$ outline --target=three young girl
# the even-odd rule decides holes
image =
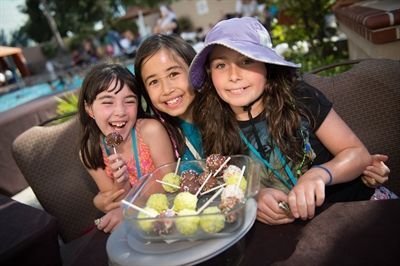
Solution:
[[[330,101],[317,89],[300,80],[296,74],[299,66],[282,58],[273,50],[269,34],[263,26],[254,18],[244,17],[219,22],[206,36],[205,46],[196,56],[191,65],[189,74],[192,85],[201,91],[193,109],[195,124],[200,128],[205,154],[219,153],[226,154],[235,154],[246,153],[257,159],[265,166],[266,172],[263,183],[267,186],[260,191],[258,198],[258,219],[269,224],[281,224],[290,222],[297,218],[308,219],[314,216],[316,206],[320,206],[324,201],[344,201],[369,199],[375,190],[365,186],[358,176],[374,161],[363,144],[334,110]],[[288,203],[291,212],[284,211],[280,202]],[[375,160],[380,160],[378,155]]]
[[[99,188],[99,193],[94,200],[95,205],[106,214],[97,223],[98,228],[108,233],[123,219],[119,201],[128,190],[138,182],[139,178],[151,172],[157,167],[175,160],[171,143],[168,134],[162,124],[145,113],[140,103],[141,95],[133,75],[128,69],[117,64],[102,64],[92,68],[85,78],[81,89],[78,106],[80,123],[82,128],[82,132],[80,144],[80,154],[83,163]],[[113,148],[106,145],[105,136],[115,132],[122,136],[122,141],[116,148],[116,153],[112,152]]]
[[[260,193],[258,219],[271,224],[289,222],[295,219],[278,208],[278,201],[289,202],[294,215],[304,218],[313,216],[313,205],[304,210],[305,195],[309,196],[318,191],[317,204],[322,204],[327,171],[336,177],[333,182],[347,181],[343,176],[349,172],[354,179],[370,162],[369,154],[354,136],[355,151],[342,153],[336,161],[321,168],[307,171],[313,158],[313,150],[322,149],[312,163],[317,164],[325,162],[325,157],[330,155],[323,149],[319,137],[336,154],[342,152],[332,147],[324,132],[318,129],[330,112],[330,104],[319,92],[312,88],[298,89],[301,98],[289,87],[289,72],[297,66],[277,56],[272,64],[269,60],[261,60],[264,50],[254,57],[233,52],[248,47],[251,53],[256,51],[251,45],[253,35],[248,44],[237,40],[239,48],[231,50],[215,45],[210,42],[197,57],[191,69],[193,73],[200,69],[200,75],[192,75],[191,79],[195,87],[201,87],[205,79],[208,85],[199,93],[191,88],[188,79],[189,66],[195,56],[195,50],[178,36],[154,35],[144,41],[137,52],[135,63],[136,84],[128,70],[116,65],[102,65],[92,70],[86,78],[81,93],[79,108],[83,134],[81,145],[82,160],[98,185],[100,192],[94,201],[98,208],[107,213],[98,224],[99,229],[109,231],[122,220],[119,201],[139,176],[136,169],[141,169],[141,175],[149,172],[155,167],[174,160],[170,140],[162,125],[154,120],[148,119],[139,103],[141,96],[145,98],[149,108],[163,124],[170,135],[175,152],[175,158],[180,157],[184,160],[198,159],[213,153],[231,154],[248,152],[253,149],[243,147],[242,142],[257,149],[264,147],[260,154],[262,160],[273,158],[264,156],[265,152],[271,155],[271,149],[277,146],[289,167],[297,164],[303,180],[296,187],[264,188]],[[224,85],[242,79],[241,75],[233,73],[230,78],[224,80],[223,69],[232,63],[248,70],[249,84],[244,84],[225,90]],[[386,157],[376,155],[373,166],[368,166],[368,181],[386,179],[387,167],[381,162]],[[107,154],[107,149],[102,140],[108,134],[115,131],[120,132],[124,141],[118,148],[117,154]],[[262,43],[266,41],[265,34],[255,21],[245,22],[247,34],[259,34]],[[147,152],[137,152],[131,146],[135,138],[130,132],[134,132],[148,148]],[[353,155],[366,158],[353,169],[348,170]],[[348,134],[353,135],[332,110],[334,122]],[[203,71],[212,49],[209,71],[216,89]],[[193,112],[203,134],[204,154],[199,130],[193,123]],[[269,175],[275,172],[281,172],[281,177],[288,179],[283,167],[277,167],[277,171],[269,171]],[[315,94],[321,95],[321,103],[314,103]],[[129,175],[132,182],[119,182]],[[296,196],[289,200],[287,195],[288,191]],[[286,64],[283,68],[273,64],[278,62]],[[234,42],[235,34],[226,37]],[[239,124],[244,132],[241,137]],[[220,89],[221,98],[215,91]],[[319,104],[324,107],[319,113]],[[259,146],[257,138],[263,142]],[[267,129],[272,137],[268,138]],[[314,122],[315,112],[318,118]],[[145,161],[154,162],[145,165]],[[339,170],[339,166],[348,171]],[[137,160],[142,165],[136,166]],[[286,84],[282,90],[277,89]],[[272,125],[267,127],[266,121]]]

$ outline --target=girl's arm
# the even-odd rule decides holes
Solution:
[[[104,169],[99,168],[95,170],[93,169],[86,169],[92,177],[96,184],[99,190],[99,192],[93,200],[95,206],[100,210],[105,213],[115,208],[119,207],[119,202],[124,196],[126,191],[129,191],[130,187],[129,183],[128,178],[122,182],[117,182],[110,178],[106,173]],[[122,172],[124,170],[121,168]]]
[[[174,162],[175,160],[172,144],[168,134],[166,130],[162,124],[158,121],[154,119],[144,119],[140,125],[140,130],[143,141],[147,144],[150,149],[150,151],[155,167],[158,167],[165,164]]]
[[[315,205],[320,206],[324,202],[325,196],[325,187],[326,183],[335,184],[351,181],[360,175],[366,167],[372,163],[371,156],[364,145],[333,109],[331,110],[315,134],[325,147],[334,155],[333,159],[323,164],[324,169],[320,168],[311,168],[299,179],[297,184],[289,193],[288,197],[290,208],[294,217],[303,219],[312,218],[315,213]],[[330,181],[330,173],[332,177]]]

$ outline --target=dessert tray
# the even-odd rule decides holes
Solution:
[[[195,246],[195,240],[231,237],[236,235],[245,228],[246,221],[254,220],[255,215],[246,211],[247,202],[258,193],[260,165],[246,155],[223,156],[218,154],[212,154],[204,160],[197,160],[173,163],[164,165],[158,168],[150,174],[136,187],[132,190],[122,202],[126,230],[131,242],[158,243],[164,244],[179,241],[190,241]],[[181,245],[186,247],[187,243]],[[137,249],[137,245],[132,245]]]

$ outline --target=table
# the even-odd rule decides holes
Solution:
[[[383,200],[381,201],[368,201],[337,203],[326,206],[320,210],[316,217],[309,221],[297,221],[291,224],[275,226],[269,226],[256,221],[247,235],[229,249],[217,256],[200,265],[400,265],[400,200]]]
[[[10,198],[0,194],[0,265],[48,265],[54,266],[61,265],[61,260],[58,239],[57,223],[54,217],[43,211],[15,201]]]

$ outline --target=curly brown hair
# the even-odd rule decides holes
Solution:
[[[292,68],[270,64],[266,64],[267,72],[267,85],[262,98],[264,109],[263,113],[266,117],[267,127],[271,135],[271,138],[281,151],[290,160],[294,162],[299,162],[303,159],[304,145],[300,130],[302,118],[307,119],[311,126],[314,125],[307,107],[303,104],[295,97],[298,80],[296,70]],[[219,153],[227,155],[245,153],[247,148],[242,142],[239,134],[240,130],[234,113],[228,104],[219,97],[210,79],[208,74],[205,82],[193,107],[193,116],[194,122],[199,128],[201,133],[204,152],[208,155],[215,153]]]

